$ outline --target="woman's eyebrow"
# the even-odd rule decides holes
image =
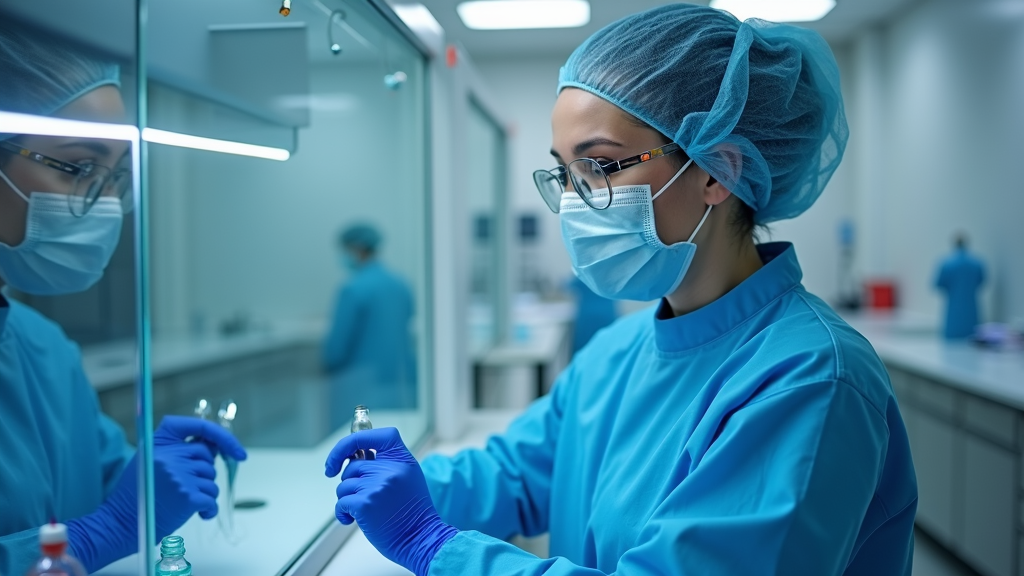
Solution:
[[[590,149],[594,147],[603,145],[605,146],[624,147],[624,145],[604,137],[596,137],[577,144],[573,149],[573,155],[577,157],[581,157]],[[560,161],[562,160],[561,156],[552,148],[550,152],[553,157]]]
[[[603,137],[596,137],[577,144],[573,149],[573,154],[578,157],[582,156],[590,149],[597,146],[606,146],[623,147],[623,144],[614,141]]]
[[[76,140],[58,146],[58,148],[63,149],[78,147],[88,149],[100,156],[110,156],[112,152],[109,146],[98,141],[88,140]]]

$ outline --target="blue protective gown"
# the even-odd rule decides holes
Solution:
[[[100,412],[96,395],[85,376],[77,346],[68,340],[60,328],[30,308],[13,301],[9,303],[0,295],[0,575],[22,575],[39,556],[37,528],[53,518],[64,521],[92,513],[111,491],[133,453],[120,427]]]
[[[948,339],[967,338],[973,334],[978,323],[978,313],[977,292],[984,282],[985,277],[984,264],[962,248],[957,250],[942,263],[935,282],[936,287],[946,292],[947,300],[944,335]]]
[[[356,404],[364,404],[373,409],[392,409],[413,408],[416,404],[416,369],[410,328],[414,312],[413,294],[405,281],[378,262],[372,260],[355,271],[347,284],[339,290],[332,325],[323,347],[323,361],[331,377],[331,412],[334,426],[349,419]]]
[[[910,575],[917,488],[906,432],[885,369],[868,342],[801,286],[801,272],[791,245],[778,243],[758,247],[766,266],[714,303],[675,319],[665,305],[626,317],[596,336],[563,373],[549,395],[536,401],[502,435],[491,438],[484,450],[467,450],[451,458],[432,456],[422,463],[431,494],[442,518],[463,531],[442,547],[430,566],[430,575],[706,575]],[[535,535],[549,531],[551,558],[542,560],[501,540],[516,534]]]

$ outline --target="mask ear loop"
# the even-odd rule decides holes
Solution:
[[[687,241],[687,243],[691,243],[707,219],[714,205],[708,205],[703,217],[694,231]]]
[[[655,200],[667,190],[683,173],[693,162],[690,158],[680,169],[652,198],[652,202]]]
[[[693,159],[689,159],[665,185],[659,192],[652,197],[652,202],[665,192],[685,171],[693,162]],[[687,241],[687,243],[691,243],[709,216],[713,205],[708,205],[708,206],[703,216],[698,225]]]
[[[7,185],[19,196],[27,203],[29,202],[29,198],[16,186],[2,170],[0,170],[0,176]]]

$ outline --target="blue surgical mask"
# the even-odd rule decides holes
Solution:
[[[596,294],[611,299],[650,301],[669,295],[680,285],[692,261],[696,248],[692,241],[710,214],[711,205],[688,240],[668,246],[661,242],[655,227],[653,203],[692,164],[690,159],[657,194],[652,195],[650,185],[614,187],[612,203],[603,211],[590,208],[574,191],[563,194],[560,207],[562,235],[576,275]],[[595,190],[594,195],[608,194],[607,190]]]
[[[120,200],[116,198],[100,198],[84,216],[78,217],[71,212],[68,195],[33,191],[28,197],[0,170],[0,178],[28,203],[25,239],[18,245],[13,247],[0,242],[0,277],[16,290],[35,295],[55,295],[81,292],[93,286],[101,277],[118,243],[123,217]]]

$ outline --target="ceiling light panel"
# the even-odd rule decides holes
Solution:
[[[475,0],[460,3],[457,7],[457,12],[463,22],[468,28],[476,30],[566,28],[582,27],[590,22],[590,3],[586,0]]]
[[[742,21],[752,17],[776,22],[808,22],[820,20],[835,7],[835,0],[711,0],[710,7],[729,12]]]

